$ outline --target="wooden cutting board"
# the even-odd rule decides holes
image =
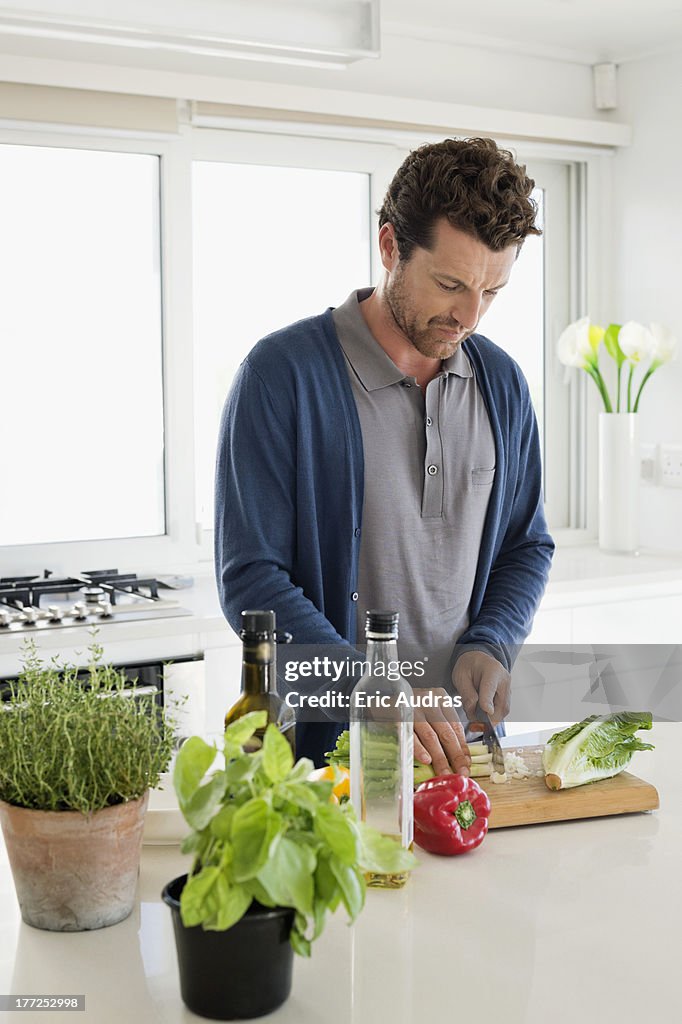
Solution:
[[[658,793],[654,786],[625,771],[613,778],[565,790],[552,791],[547,788],[543,777],[534,776],[521,780],[513,779],[506,783],[497,785],[484,778],[476,780],[488,794],[492,807],[489,823],[490,829],[546,822],[581,819],[657,809],[659,805]],[[542,746],[514,747],[533,773],[541,769]]]

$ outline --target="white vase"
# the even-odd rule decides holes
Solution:
[[[638,521],[640,466],[638,413],[602,413],[599,417],[599,545],[602,550],[611,552],[634,553],[638,550]]]

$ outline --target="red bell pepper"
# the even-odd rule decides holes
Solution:
[[[414,841],[423,849],[429,852],[444,855],[452,855],[464,853],[479,846],[487,832],[491,806],[488,796],[473,779],[455,773],[431,778],[419,786],[414,794]]]

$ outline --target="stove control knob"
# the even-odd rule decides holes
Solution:
[[[61,622],[63,615],[63,610],[59,606],[53,605],[49,605],[47,610],[48,614],[48,619],[52,622]]]
[[[0,628],[4,627],[8,627],[13,621],[14,617],[8,610],[2,609],[0,612]]]
[[[38,613],[37,609],[31,608],[24,608],[22,615],[23,620],[28,624],[35,624],[38,617]]]
[[[73,605],[71,612],[74,618],[79,619],[83,619],[87,617],[88,611],[86,604],[83,602],[78,602]]]
[[[112,616],[112,604],[108,601],[100,601],[97,606],[94,610],[98,614],[103,618],[110,617]]]

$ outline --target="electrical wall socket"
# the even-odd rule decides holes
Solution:
[[[640,471],[642,479],[655,484],[657,481],[657,446],[654,444],[640,444]]]
[[[682,445],[666,444],[658,445],[658,455],[659,481],[662,486],[682,488]]]
[[[655,486],[673,487],[682,488],[682,444],[664,444],[642,443],[640,447],[640,473],[641,479]]]

